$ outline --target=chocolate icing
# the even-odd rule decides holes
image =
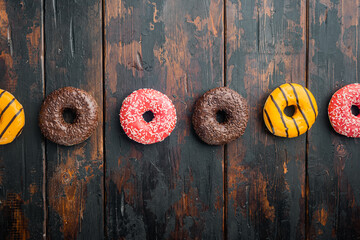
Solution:
[[[45,137],[54,142],[61,145],[70,146],[81,143],[91,136],[98,124],[98,105],[93,97],[83,90],[72,87],[66,87],[54,91],[46,98],[42,105],[39,116],[39,125],[42,132]],[[74,110],[76,116],[73,123],[66,123],[63,117],[63,111],[67,108]]]
[[[234,140],[244,134],[247,124],[249,116],[249,112],[247,102],[242,96],[235,91],[226,87],[220,87],[218,88],[212,89],[207,92],[196,102],[192,119],[192,121],[195,131],[203,141],[210,145],[222,145]],[[216,116],[218,111],[222,111],[225,112],[225,120],[222,124],[217,121]]]

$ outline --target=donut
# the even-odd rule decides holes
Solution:
[[[263,111],[263,117],[266,126],[271,133],[277,136],[291,138],[299,136],[310,129],[316,120],[318,113],[318,109],[316,101],[312,93],[306,88],[298,84],[292,83],[287,83],[278,87],[270,94],[265,103]],[[290,117],[284,113],[284,109],[289,106],[294,106],[295,110],[294,114]]]
[[[12,94],[4,90],[0,89],[0,145],[4,145],[10,143],[17,137],[21,134],[22,131],[25,124],[25,116],[24,111],[22,106],[15,98]]]
[[[244,134],[247,124],[249,116],[249,111],[247,101],[239,94],[235,91],[226,87],[220,87],[209,90],[196,101],[192,118],[194,130],[201,140],[210,145],[222,145],[234,140]],[[220,123],[217,119],[217,114],[222,111],[224,115],[224,121]]]
[[[98,125],[98,116],[99,108],[94,98],[84,90],[72,87],[65,87],[54,91],[46,97],[41,107],[39,115],[39,126],[43,135],[51,141],[61,145],[70,146],[78,144],[84,141],[90,137]],[[63,112],[70,109],[74,114],[74,121],[70,123],[66,122],[63,116]]]
[[[360,138],[360,115],[354,116],[351,110],[352,106],[360,107],[360,84],[355,83],[347,85],[334,93],[330,101],[328,108],[328,114],[330,122],[335,131],[340,134],[349,137],[356,138]]]
[[[164,94],[153,89],[140,89],[133,92],[124,99],[120,111],[120,122],[124,131],[129,138],[141,144],[151,144],[163,141],[167,137],[169,136],[175,127],[177,119],[176,114],[176,110],[171,100]],[[153,114],[153,118],[150,122],[145,121],[143,114],[150,112]]]

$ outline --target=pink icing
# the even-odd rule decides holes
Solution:
[[[151,144],[162,141],[171,134],[176,124],[176,110],[173,104],[169,98],[161,92],[151,89],[140,89],[130,94],[123,102],[120,112],[120,122],[122,127],[129,138],[137,142],[144,144]],[[152,111],[154,115],[154,119],[150,122],[146,122],[143,117],[143,114],[148,111]]]
[[[360,107],[360,84],[356,83],[354,84],[350,84],[342,88],[335,93],[332,97],[329,104],[328,111],[330,121],[335,131],[339,133],[348,137],[359,138],[360,136],[360,115],[356,116],[352,115],[351,109],[352,105]]]

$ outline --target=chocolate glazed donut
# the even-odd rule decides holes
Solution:
[[[196,133],[203,141],[210,145],[222,145],[234,140],[242,135],[245,131],[249,116],[249,112],[247,102],[242,96],[235,91],[226,87],[220,87],[208,91],[196,102],[192,119],[192,122]],[[220,123],[217,119],[218,112],[224,112],[224,121]]]
[[[72,87],[66,87],[54,91],[46,98],[42,105],[39,116],[39,125],[42,133],[45,137],[54,142],[61,145],[70,146],[81,143],[91,136],[98,124],[98,105],[93,97],[83,90]],[[75,117],[72,123],[66,122],[63,116],[64,110],[69,110],[73,112]]]

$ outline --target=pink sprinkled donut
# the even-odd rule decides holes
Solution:
[[[120,112],[120,122],[122,127],[129,138],[137,142],[144,144],[151,144],[162,141],[169,136],[175,127],[177,118],[176,117],[176,110],[171,100],[167,96],[160,92],[152,89],[139,89],[127,96],[123,102]],[[153,119],[149,122],[145,121],[143,114],[149,111],[151,111],[153,115]]]
[[[351,110],[352,106],[360,107],[360,84],[356,83],[354,84],[350,84],[342,88],[336,92],[332,97],[329,104],[328,109],[328,113],[331,124],[336,132],[337,132],[348,137],[359,138],[360,136],[360,115],[354,116]]]

